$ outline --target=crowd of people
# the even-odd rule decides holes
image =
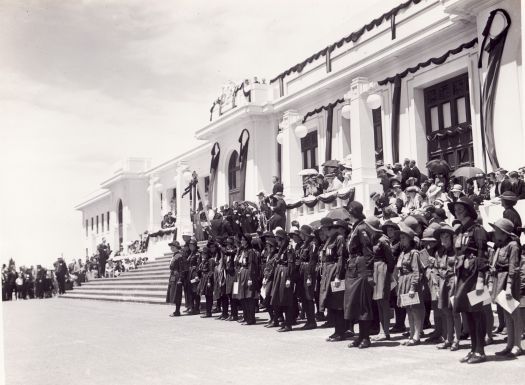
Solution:
[[[458,351],[466,338],[470,338],[471,348],[461,363],[475,364],[486,360],[485,345],[494,343],[495,333],[506,333],[506,345],[495,355],[511,358],[521,355],[525,309],[525,263],[519,238],[523,230],[518,212],[513,207],[520,197],[512,180],[504,187],[503,169],[496,172],[495,184],[476,178],[473,191],[460,189],[454,181],[443,180],[444,175],[437,175],[432,181],[423,180],[414,162],[407,161],[408,170],[401,169],[399,178],[391,168],[377,170],[386,190],[370,196],[376,203],[376,214],[365,218],[362,203],[349,201],[344,218],[331,218],[330,213],[315,227],[294,223],[287,233],[283,222],[264,227],[254,218],[248,226],[239,219],[236,227],[230,223],[234,212],[229,212],[214,226],[206,245],[200,249],[195,238],[187,239],[182,245],[173,240],[170,244],[173,255],[166,301],[175,305],[174,317],[180,316],[183,297],[187,314],[201,314],[201,295],[205,298],[202,318],[209,318],[218,313],[217,319],[241,322],[246,325],[256,325],[256,312],[267,312],[269,319],[265,326],[278,328],[278,332],[290,332],[298,320],[305,319],[303,330],[319,327],[334,328],[327,338],[329,342],[351,340],[349,347],[363,349],[373,346],[375,340],[390,340],[395,333],[406,337],[403,345],[435,344],[439,350]],[[487,232],[482,225],[479,213],[479,198],[484,190],[498,197],[505,209],[503,217],[490,224],[493,231]],[[282,197],[282,184],[272,195],[272,199]],[[275,204],[268,205],[270,218],[275,214]],[[497,328],[493,313],[492,307],[497,309]],[[396,321],[391,325],[391,308]]]

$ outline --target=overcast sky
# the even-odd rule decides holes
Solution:
[[[0,260],[5,261],[11,256],[20,264],[48,264],[63,253],[66,260],[83,255],[81,241],[81,216],[72,207],[96,189],[116,161],[129,156],[150,156],[154,163],[170,158],[194,144],[193,132],[206,123],[211,102],[216,98],[222,85],[231,80],[236,83],[253,76],[269,79],[398,4],[397,0],[261,1],[244,0],[232,1],[76,0],[0,0],[0,155],[1,179]]]

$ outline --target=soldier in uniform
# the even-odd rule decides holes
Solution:
[[[461,197],[455,202],[451,202],[448,206],[450,211],[461,224],[455,242],[455,247],[457,258],[455,270],[456,274],[457,284],[453,307],[455,312],[465,312],[466,320],[471,338],[471,350],[460,362],[473,364],[482,362],[486,360],[484,349],[486,329],[486,321],[484,316],[483,301],[473,305],[469,302],[467,294],[474,291],[479,294],[483,293],[486,273],[488,269],[487,252],[487,235],[484,229],[476,220],[478,216],[473,203],[469,198]]]
[[[209,250],[206,245],[201,252],[201,262],[198,268],[198,276],[199,280],[197,294],[200,298],[201,296],[205,296],[205,314],[202,315],[201,318],[208,318],[212,317],[213,298],[214,284],[214,278],[215,262],[211,255]]]
[[[287,332],[292,330],[291,326],[294,318],[293,310],[293,292],[294,278],[293,274],[295,267],[295,253],[292,248],[288,237],[284,230],[278,229],[275,234],[277,242],[278,250],[276,258],[276,265],[273,279],[271,295],[271,304],[274,310],[274,321],[284,314],[284,325],[277,331],[282,332]]]
[[[314,291],[316,276],[316,268],[318,260],[318,245],[311,227],[307,225],[302,225],[299,231],[300,236],[302,240],[302,244],[298,252],[298,260],[300,263],[296,285],[297,298],[301,301],[302,308],[306,315],[306,322],[301,329],[305,330],[314,329],[317,327],[315,316]]]
[[[181,248],[179,242],[175,241],[168,243],[173,254],[170,264],[170,276],[166,299],[166,303],[171,303],[175,305],[175,311],[169,316],[174,317],[181,316],[180,309],[182,299],[184,264],[184,258],[181,252]]]

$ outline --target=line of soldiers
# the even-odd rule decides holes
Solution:
[[[365,218],[362,205],[354,200],[347,205],[348,219],[323,218],[318,229],[305,225],[286,233],[282,228],[260,234],[248,234],[211,240],[200,251],[194,238],[182,246],[176,241],[169,243],[174,254],[170,265],[171,273],[166,301],[175,304],[174,316],[180,316],[183,293],[186,301],[186,313],[199,314],[201,295],[207,300],[203,317],[211,317],[214,310],[220,312],[219,320],[238,321],[246,325],[256,324],[256,308],[267,310],[269,317],[266,327],[279,327],[278,332],[289,332],[300,317],[307,321],[300,329],[315,329],[318,321],[326,321],[322,326],[335,329],[326,341],[333,342],[353,339],[349,346],[363,349],[371,346],[371,336],[383,331],[382,340],[389,340],[391,333],[407,333],[406,347],[422,344],[423,329],[428,327],[430,312],[434,312],[435,329],[424,342],[437,344],[438,349],[455,351],[459,349],[459,341],[467,332],[472,342],[471,351],[460,361],[472,364],[486,361],[484,345],[491,340],[494,320],[489,301],[476,302],[468,299],[471,295],[480,296],[488,289],[494,301],[502,292],[507,301],[519,301],[525,294],[525,267],[513,223],[506,219],[501,219],[492,224],[495,232],[490,234],[494,243],[493,249],[487,246],[489,236],[478,221],[478,214],[472,201],[464,196],[448,206],[456,219],[451,226],[433,217],[429,222],[421,215],[409,216],[398,222],[388,220],[382,223],[374,216]],[[525,305],[521,300],[521,306],[512,312],[506,312],[507,346],[498,355],[513,357],[521,354],[522,325],[521,320]],[[396,324],[390,329],[390,307],[395,309]],[[358,333],[354,333],[354,325],[359,325]],[[406,332],[405,319],[410,327]]]

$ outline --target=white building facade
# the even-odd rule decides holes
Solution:
[[[188,173],[196,171],[204,196],[200,199],[217,207],[242,199],[255,201],[258,191],[271,192],[273,175],[281,176],[287,202],[297,202],[303,195],[303,182],[298,172],[306,168],[319,168],[326,160],[342,160],[351,156],[355,197],[370,209],[369,194],[380,189],[376,174],[376,163],[392,164],[407,158],[414,159],[421,168],[431,159],[445,159],[454,167],[473,165],[490,172],[494,167],[486,153],[495,150],[500,166],[512,170],[525,165],[525,137],[521,25],[523,10],[519,0],[414,0],[388,12],[378,10],[378,18],[341,40],[283,72],[269,82],[253,80],[227,86],[210,110],[210,123],[195,133],[203,144],[152,168],[146,159],[130,159],[109,179],[102,182],[100,192],[75,208],[82,211],[86,253],[91,254],[103,235],[114,245],[124,245],[136,239],[146,230],[153,232],[159,229],[163,213],[176,210],[179,237],[191,230],[189,195],[181,197],[188,183]],[[480,93],[487,75],[487,58],[485,53],[482,67],[478,68],[481,47],[489,15],[499,9],[505,11],[511,19],[503,51],[493,105],[494,141],[490,148],[482,131]],[[289,217],[306,224],[325,214],[326,210],[344,203],[343,198],[329,205],[321,202],[314,207],[291,209]],[[220,151],[212,198],[209,193],[211,152],[217,142]],[[244,197],[241,190],[240,137],[244,130],[243,143],[249,135],[245,164]],[[507,23],[501,12],[496,12],[489,35],[498,36]],[[379,107],[371,109],[370,94]],[[99,233],[96,225],[98,215]]]

